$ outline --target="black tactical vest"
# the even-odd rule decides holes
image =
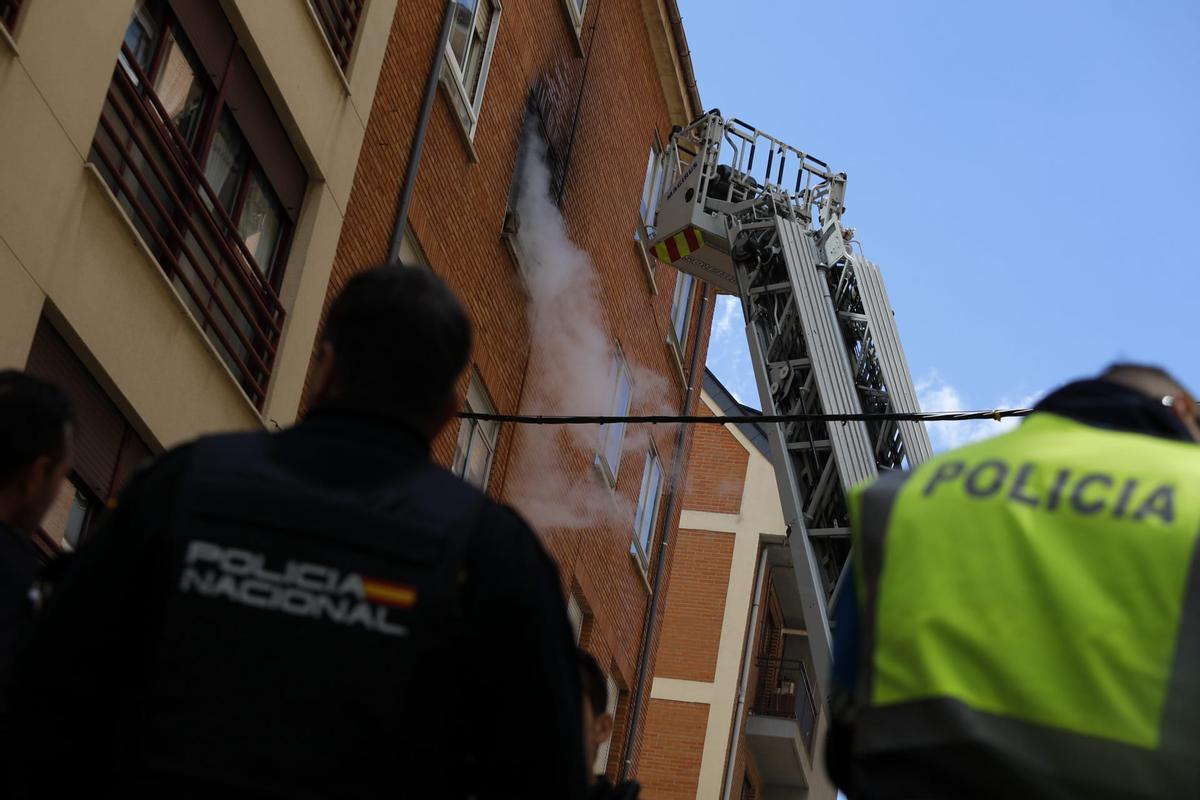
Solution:
[[[455,730],[463,724],[466,666],[457,599],[464,550],[485,504],[482,496],[428,460],[419,459],[387,485],[339,492],[302,479],[273,457],[275,436],[253,433],[200,440],[171,525],[166,582],[157,640],[150,644],[140,697],[121,761],[134,767],[129,784],[169,785],[260,796],[313,797],[368,797],[427,782],[454,796],[467,792],[470,756],[455,745]]]

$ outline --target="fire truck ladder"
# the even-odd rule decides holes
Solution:
[[[764,415],[920,411],[917,399],[879,268],[852,250],[854,231],[841,226],[846,178],[820,161],[736,119],[725,119],[715,110],[673,134],[666,154],[665,191],[655,221],[654,244],[658,257],[740,298],[746,322],[746,333]],[[766,426],[819,692],[827,697],[831,644],[829,606],[846,575],[850,548],[847,490],[883,470],[915,466],[932,455],[927,433],[920,422],[799,422]]]

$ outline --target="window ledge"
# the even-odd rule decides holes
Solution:
[[[14,57],[19,57],[20,53],[16,43],[6,26],[0,23],[0,41],[3,41]]]
[[[651,593],[652,589],[649,577],[649,567],[632,549],[629,553],[629,557],[634,566],[636,572],[641,579],[641,581],[647,593]]]
[[[265,415],[271,388],[269,384],[264,399],[264,406],[262,410],[256,408],[237,378],[216,349],[153,254],[142,236],[96,167],[89,162],[84,162],[84,169],[125,225],[130,235],[151,267],[156,278],[163,284],[180,313],[186,318],[215,362],[229,379],[232,389],[254,417],[266,427],[266,419]],[[283,348],[281,339],[279,347]]]
[[[669,353],[670,359],[676,368],[676,374],[685,393],[687,389],[687,377],[683,362],[683,354],[680,346],[677,342],[671,330],[664,339],[664,343]]]
[[[440,88],[450,108],[451,114],[469,159],[470,163],[479,163],[480,159],[473,143],[473,133],[466,129],[456,104],[456,98],[453,94],[455,89],[447,85],[447,79],[444,74],[439,79]]]
[[[643,239],[634,238],[634,245],[639,255],[643,265],[649,289],[652,296],[656,296],[658,292],[655,276],[655,268],[658,260],[648,252]],[[645,232],[643,227],[642,232],[642,237],[646,236]]]
[[[331,46],[324,28],[321,24],[312,5],[308,0],[304,0],[303,4],[308,12],[307,16],[315,28],[322,44],[322,48],[328,56],[329,62],[336,73],[342,85],[346,96],[352,96],[352,91],[346,73]],[[351,53],[350,64],[347,69],[353,64],[353,49]]]

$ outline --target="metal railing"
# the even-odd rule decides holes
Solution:
[[[17,17],[22,6],[23,0],[0,0],[0,23],[11,32],[14,30]]]
[[[309,0],[329,44],[343,71],[348,67],[365,0]]]
[[[185,139],[177,129],[130,51],[123,46],[107,95],[89,160],[95,164],[158,262],[256,407],[262,408],[285,314],[278,298],[208,181]]]
[[[754,715],[793,719],[798,723],[805,747],[811,749],[817,718],[817,710],[811,685],[803,661],[759,656],[756,660],[758,668],[758,677],[750,709]]]

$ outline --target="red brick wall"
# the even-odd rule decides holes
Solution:
[[[446,280],[466,305],[477,330],[473,363],[500,413],[522,411],[530,340],[525,317],[526,296],[513,262],[500,236],[529,90],[534,81],[558,63],[581,64],[562,0],[504,4],[472,155],[444,90],[438,89],[408,221],[434,272]],[[639,0],[594,0],[587,5],[584,40],[598,10],[604,13],[597,30],[562,207],[569,236],[590,255],[596,270],[603,325],[631,362],[662,377],[664,389],[657,401],[672,410],[682,408],[685,392],[666,344],[676,271],[658,264],[651,284],[632,240],[648,150],[655,133],[665,142],[671,126]],[[401,3],[396,14],[333,267],[330,299],[354,273],[380,262],[386,255],[396,204],[439,27],[442,3]],[[629,554],[633,519],[617,524],[585,524],[577,529],[541,531],[561,570],[565,589],[577,592],[590,612],[586,644],[626,691],[634,687],[649,594],[639,567]],[[521,435],[509,424],[502,428],[488,489],[498,500],[511,502],[508,479]],[[613,497],[617,507],[633,509],[641,479],[642,453],[626,451]],[[591,455],[562,445],[566,476],[578,485],[600,482]],[[702,371],[713,309],[711,303],[702,319],[697,301],[690,328]],[[668,425],[650,431],[670,477],[677,433]],[[445,465],[451,461],[457,425],[452,423],[433,445],[434,458]],[[619,716],[611,763],[615,766],[632,716],[627,709]],[[678,526],[678,502],[667,525]],[[669,570],[673,547],[668,546],[663,565]]]
[[[650,702],[645,730],[645,751],[638,774],[638,779],[643,785],[642,800],[695,800],[697,789],[709,709],[708,705],[656,699]]]
[[[705,424],[696,427],[694,434],[694,454],[688,465],[688,475],[684,505],[691,510],[736,514],[740,512],[742,495],[749,456],[748,452],[724,426]],[[698,414],[702,416],[714,416],[705,404],[700,404]]]
[[[734,543],[733,534],[702,531],[681,530],[677,542],[656,676],[707,682],[715,680],[716,663]]]

